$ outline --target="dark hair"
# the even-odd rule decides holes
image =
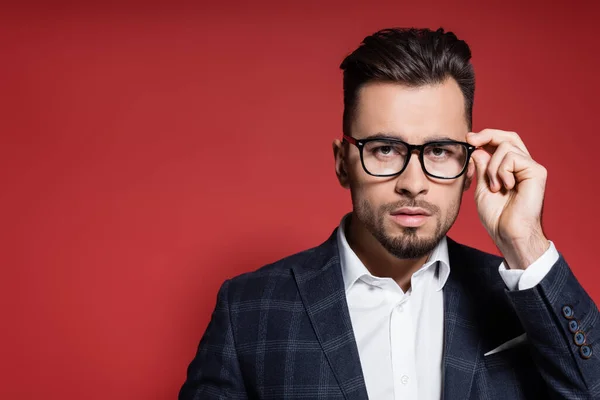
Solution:
[[[344,59],[340,66],[343,71],[344,110],[343,117],[343,128],[345,133],[349,135],[349,130],[356,104],[358,92],[363,85],[371,81],[396,82],[411,86],[418,86],[441,83],[450,77],[457,81],[465,100],[465,113],[469,129],[472,129],[472,114],[475,86],[475,75],[471,62],[471,52],[467,43],[458,39],[453,32],[444,32],[443,28],[436,30],[409,28],[382,29],[365,38],[359,47]]]

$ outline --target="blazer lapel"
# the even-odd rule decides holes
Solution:
[[[325,243],[313,250],[315,254],[303,265],[297,265],[293,267],[293,272],[304,305],[321,346],[346,399],[351,400],[368,399],[357,347],[352,327],[344,289],[336,236],[337,228]]]
[[[464,400],[469,398],[481,346],[480,336],[477,329],[475,304],[477,300],[470,297],[467,285],[469,277],[464,258],[460,256],[460,245],[453,241],[448,240],[451,271],[443,290],[444,298],[444,344],[443,367],[443,382],[442,399],[447,400]]]

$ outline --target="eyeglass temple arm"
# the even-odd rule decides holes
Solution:
[[[344,134],[343,136],[343,140],[345,140],[354,145],[357,145],[357,140],[354,138],[350,136]]]

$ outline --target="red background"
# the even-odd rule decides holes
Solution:
[[[330,142],[341,134],[342,95],[339,63],[367,34],[389,26],[442,26],[465,38],[472,47],[478,80],[475,105],[475,131],[486,127],[519,131],[535,158],[549,169],[544,228],[596,302],[600,300],[596,255],[598,158],[600,135],[597,126],[600,81],[597,34],[598,2],[561,2],[536,4],[465,2],[304,2],[297,6],[223,1],[209,4],[126,3],[117,6],[46,4],[4,8],[0,23],[0,132],[1,314],[1,399],[174,399],[214,306],[216,291],[224,279],[323,242],[350,207],[349,194],[337,185]],[[461,214],[450,236],[493,253],[496,249],[478,221],[470,189],[464,200]]]

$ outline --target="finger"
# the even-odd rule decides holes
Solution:
[[[508,142],[519,148],[525,155],[530,155],[529,152],[518,134],[514,132],[504,131],[492,129],[485,129],[477,133],[473,131],[467,135],[467,142],[476,147],[485,147],[487,151],[493,152],[495,148],[504,142]]]
[[[492,155],[487,167],[487,172],[490,182],[490,188],[494,191],[500,190],[502,186],[502,183],[499,178],[498,174],[499,168],[505,157],[507,153],[512,152],[526,156],[520,149],[509,142],[503,142],[497,147],[495,151]]]
[[[527,179],[538,177],[545,177],[546,171],[542,166],[529,157],[519,153],[513,152],[507,152],[498,169],[498,176],[505,188],[509,190],[513,189],[517,184]]]
[[[500,190],[504,186],[508,190],[512,190],[516,184],[514,172],[517,166],[516,154],[511,152],[505,154],[501,163],[498,167],[497,175],[498,179],[498,186],[494,186],[494,189]]]
[[[477,178],[477,185],[483,185],[488,186],[488,178],[486,172],[489,162],[492,156],[484,150],[478,149],[473,152],[471,157],[473,160],[475,165]]]

